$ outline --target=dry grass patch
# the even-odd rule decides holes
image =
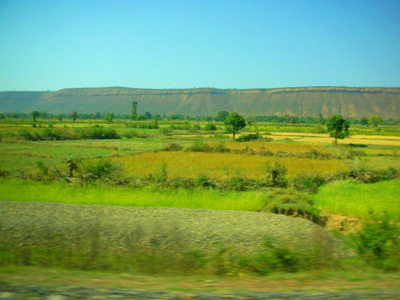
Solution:
[[[305,153],[311,151],[317,151],[323,153],[329,153],[329,150],[325,147],[321,145],[305,144],[284,143],[280,143],[262,142],[254,141],[256,142],[242,142],[240,143],[236,142],[232,142],[226,143],[227,148],[234,149],[243,149],[250,148],[256,151],[259,150],[268,150],[274,153],[281,151],[289,152],[294,154],[299,153]]]
[[[156,175],[162,173],[162,166],[164,165],[169,178],[197,178],[201,176],[206,175],[212,178],[224,180],[236,176],[240,176],[244,178],[261,180],[265,178],[267,164],[272,162],[277,158],[271,157],[255,156],[227,153],[229,154],[213,153],[191,152],[158,152],[154,153],[145,153],[131,156],[117,157],[113,158],[111,162],[120,164],[125,176],[144,177],[149,174]],[[347,170],[347,166],[338,160],[301,159],[292,157],[279,158],[279,162],[287,167],[288,171],[288,177],[293,177],[300,174],[309,173],[314,173],[331,174]]]

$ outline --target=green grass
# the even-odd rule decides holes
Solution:
[[[107,186],[70,186],[62,182],[56,182],[48,184],[39,182],[27,181],[15,179],[11,180],[5,179],[0,179],[0,199],[4,200],[21,201],[36,201],[91,205],[110,205],[144,207],[170,207],[179,208],[202,209],[234,210],[243,211],[255,211],[260,209],[264,205],[265,201],[262,193],[256,192],[222,192],[214,190],[199,189],[187,190],[183,189],[171,190],[173,189],[147,187],[141,188],[119,188]]]
[[[351,216],[364,219],[370,219],[373,212],[373,217],[380,219],[384,218],[386,213],[391,220],[400,221],[400,179],[390,181],[386,181],[372,184],[363,184],[357,183],[351,180],[341,181],[326,185],[320,188],[314,198],[314,202],[316,207],[324,211],[335,214]]]
[[[98,288],[100,281],[103,288],[123,288],[156,291],[166,290],[171,291],[242,291],[259,289],[271,291],[288,291],[288,289],[305,290],[311,291],[328,289],[332,291],[347,291],[352,292],[360,290],[388,290],[398,289],[398,284],[400,273],[396,272],[390,273],[384,273],[368,270],[358,271],[326,271],[290,273],[274,273],[268,274],[268,281],[263,277],[246,274],[240,277],[224,278],[220,276],[191,274],[177,275],[178,274],[152,276],[126,272],[86,271],[57,268],[43,268],[31,266],[2,266],[0,270],[0,281],[5,282],[23,284],[43,284],[49,286],[55,285],[76,286],[76,282],[81,286]],[[290,280],[291,287],[287,288]]]

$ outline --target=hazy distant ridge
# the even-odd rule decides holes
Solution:
[[[108,112],[130,114],[132,101],[138,101],[138,114],[148,111],[153,114],[180,114],[193,116],[204,115],[216,115],[219,110],[236,111],[247,116],[252,115],[278,115],[317,116],[321,112],[325,117],[335,114],[341,114],[346,117],[360,118],[374,114],[378,114],[385,118],[400,118],[400,88],[315,87],[266,89],[216,89],[210,88],[188,89],[138,89],[114,87],[107,88],[89,88],[65,89],[53,92],[0,92],[0,112],[29,112],[35,110],[53,113],[70,113],[73,109],[81,113]]]

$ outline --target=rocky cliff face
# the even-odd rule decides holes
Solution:
[[[29,112],[33,110],[44,111],[51,113],[68,113],[75,109],[80,113],[109,112],[130,114],[132,101],[138,101],[138,113],[150,112],[154,114],[180,114],[193,116],[208,115],[215,116],[219,110],[236,111],[246,116],[255,115],[278,115],[317,116],[321,113],[326,117],[336,114],[340,114],[346,117],[360,118],[366,116],[377,114],[385,118],[400,118],[400,88],[365,88],[331,87],[288,88],[276,89],[250,89],[246,90],[228,89],[212,89],[208,88],[194,89],[136,89],[114,87],[110,88],[97,88],[65,89],[54,92],[0,92],[0,112]]]

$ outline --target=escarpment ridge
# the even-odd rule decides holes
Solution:
[[[359,118],[372,115],[379,115],[385,118],[400,119],[400,88],[358,87],[312,87],[261,89],[227,89],[205,88],[183,89],[150,89],[111,87],[104,88],[84,88],[64,89],[57,91],[35,92],[0,92],[0,112],[7,113],[27,113],[34,110],[52,113],[69,113],[74,110],[80,113],[111,112],[118,114],[130,114],[133,100],[138,103],[138,113],[142,114],[146,112],[153,114],[179,114],[191,116],[214,116],[221,110],[238,112],[246,116],[259,115],[275,115],[318,116],[322,114],[325,118],[339,113],[347,118]]]

